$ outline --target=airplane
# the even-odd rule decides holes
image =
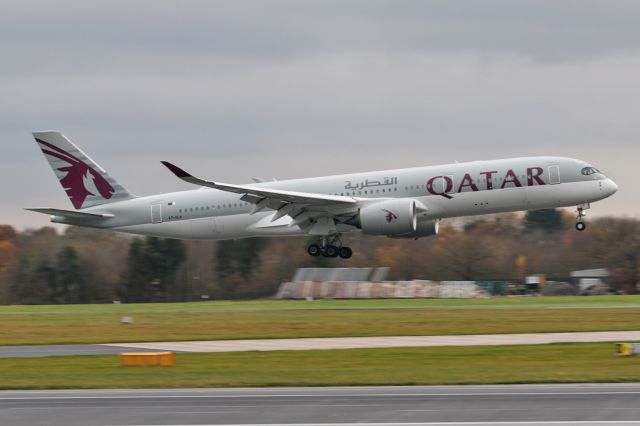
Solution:
[[[32,133],[75,209],[31,208],[27,210],[50,215],[50,222],[118,231],[133,234],[180,239],[237,239],[253,237],[302,235],[318,237],[318,242],[308,245],[307,252],[312,256],[351,258],[353,251],[341,242],[342,234],[353,231],[368,235],[415,239],[437,235],[441,219],[506,212],[577,206],[576,230],[583,231],[586,227],[583,219],[590,204],[613,195],[618,189],[616,183],[588,163],[577,159],[547,156],[502,159],[277,181],[260,181],[239,185],[201,179],[166,161],[161,161],[177,178],[200,188],[185,191],[138,197],[128,191],[59,131]]]

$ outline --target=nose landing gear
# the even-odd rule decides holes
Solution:
[[[339,257],[345,259],[352,257],[352,248],[345,246],[343,246],[339,234],[336,235],[322,238],[322,245],[314,244],[308,245],[307,251],[310,256],[316,257],[321,255],[325,257],[332,258]]]
[[[583,220],[583,219],[586,215],[587,214],[583,211],[590,208],[590,206],[587,202],[586,204],[582,204],[578,206],[577,207],[577,222],[575,226],[576,230],[580,231],[584,231],[586,229],[586,225]]]

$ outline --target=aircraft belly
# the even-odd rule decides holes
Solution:
[[[478,200],[473,206],[482,213],[496,213],[502,211],[515,211],[527,209],[527,196],[526,189],[522,187],[515,188],[509,188],[486,191],[487,195]]]
[[[598,181],[565,183],[554,185],[546,185],[501,189],[453,194],[453,198],[449,199],[442,197],[428,197],[424,203],[429,207],[429,216],[444,218],[497,213],[502,212],[574,206],[579,204],[597,201],[607,197],[605,192],[599,190]]]
[[[166,238],[211,240],[209,239],[231,239],[262,236],[283,236],[307,234],[297,226],[291,227],[287,224],[279,224],[274,222],[275,226],[265,227],[257,227],[257,223],[265,223],[259,219],[267,214],[249,216],[249,214],[201,218],[187,220],[152,223],[110,228],[116,231],[128,233]]]
[[[508,189],[501,189],[459,193],[454,195],[451,199],[430,197],[424,202],[429,210],[429,218],[435,218],[458,217],[463,216],[489,214],[503,212],[524,210],[528,209],[527,202],[527,194],[525,188],[510,188]]]
[[[181,221],[173,221],[158,223],[152,223],[112,228],[117,231],[136,234],[165,238],[188,239],[215,239],[218,235],[215,218],[201,218]]]
[[[598,192],[598,181],[585,181],[581,182],[563,183],[554,185],[534,186],[527,188],[528,209],[537,209],[563,207],[572,206],[584,203],[596,201],[605,198]]]

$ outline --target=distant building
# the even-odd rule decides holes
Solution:
[[[600,268],[598,269],[591,269],[572,271],[570,275],[572,283],[578,287],[580,293],[584,294],[597,287],[603,289],[609,289],[609,285],[608,282],[611,274],[607,268]]]

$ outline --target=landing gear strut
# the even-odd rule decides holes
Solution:
[[[322,245],[312,244],[307,248],[308,255],[315,257],[320,255],[331,258],[339,257],[345,259],[347,259],[351,257],[353,253],[351,247],[343,246],[339,234],[322,237]]]
[[[583,220],[583,219],[586,215],[587,214],[583,211],[590,208],[590,206],[587,202],[586,204],[582,204],[578,206],[577,207],[577,222],[575,226],[576,230],[581,231],[585,230],[586,229],[586,225]]]

